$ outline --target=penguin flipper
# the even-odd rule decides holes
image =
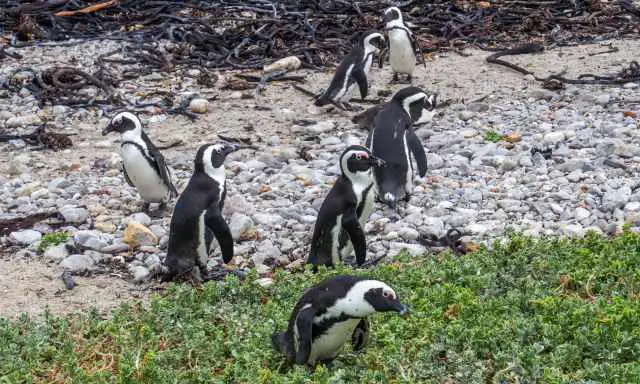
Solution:
[[[171,180],[169,173],[168,166],[167,166],[163,155],[158,151],[154,151],[150,150],[150,154],[154,160],[159,175],[165,182],[171,192],[174,196],[178,195],[177,191]]]
[[[356,255],[356,262],[358,266],[362,265],[365,261],[366,257],[366,238],[359,222],[357,213],[355,207],[349,207],[343,214],[342,225],[349,235],[352,244]]]
[[[369,332],[369,322],[367,318],[363,318],[358,324],[354,330],[352,334],[352,347],[354,351],[361,350],[367,344]]]
[[[296,341],[294,337],[295,349],[295,360],[297,364],[305,364],[308,360],[311,349],[312,337],[313,319],[315,315],[316,311],[313,307],[309,307],[300,311],[296,317],[295,325],[298,337]]]
[[[206,227],[213,232],[220,246],[224,262],[227,263],[233,258],[233,239],[230,230],[219,209],[218,202],[215,202],[208,207],[204,218]]]
[[[126,169],[123,164],[122,167],[123,175],[125,179],[125,180],[130,186],[135,188],[135,187],[128,175],[126,171]]]
[[[407,134],[407,143],[415,159],[417,164],[420,177],[424,177],[427,172],[427,157],[421,142],[413,130],[411,129]]]
[[[357,82],[362,100],[364,100],[368,94],[368,84],[366,75],[363,70],[362,68],[358,68],[353,71],[351,75],[353,79]]]

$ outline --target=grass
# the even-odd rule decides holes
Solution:
[[[485,141],[493,142],[495,143],[500,141],[503,140],[504,136],[497,132],[492,130],[490,130],[485,133],[484,138]]]
[[[51,247],[64,243],[68,241],[70,237],[69,233],[61,231],[60,232],[56,232],[45,234],[42,237],[38,246],[38,252],[42,253]]]
[[[580,240],[535,240],[514,235],[504,244],[459,257],[446,254],[413,258],[400,254],[393,263],[368,271],[369,275],[388,282],[413,310],[407,320],[388,313],[372,316],[372,337],[368,346],[358,354],[345,349],[331,368],[320,367],[313,372],[303,367],[284,368],[281,358],[271,350],[270,335],[275,328],[283,329],[296,299],[312,284],[329,275],[354,272],[346,266],[317,274],[276,272],[276,284],[266,289],[230,277],[225,284],[206,284],[197,290],[188,286],[171,286],[163,297],[154,297],[146,309],[138,302],[125,302],[105,320],[95,313],[35,320],[25,316],[13,321],[0,319],[0,383],[417,383],[640,383],[640,236],[629,232],[610,240],[591,234]]]

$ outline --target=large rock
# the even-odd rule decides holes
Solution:
[[[30,245],[38,241],[42,238],[42,234],[40,232],[30,229],[19,231],[11,232],[9,236],[9,240],[14,243],[21,245]]]
[[[143,246],[155,245],[159,242],[157,238],[150,229],[139,223],[132,220],[128,225],[124,232],[124,237],[123,242],[129,245],[130,249],[134,249]]]

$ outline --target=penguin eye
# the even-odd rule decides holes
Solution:
[[[383,291],[383,295],[385,298],[389,298],[391,295],[391,293],[387,291]]]

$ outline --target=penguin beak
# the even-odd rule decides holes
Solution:
[[[401,316],[405,317],[408,313],[409,310],[408,307],[402,304],[398,301],[394,301],[392,305],[393,310],[395,311]]]
[[[384,167],[386,166],[386,162],[382,159],[374,156],[370,156],[370,165],[376,167]]]
[[[113,125],[109,124],[102,130],[102,135],[104,136],[113,131],[114,131]]]

